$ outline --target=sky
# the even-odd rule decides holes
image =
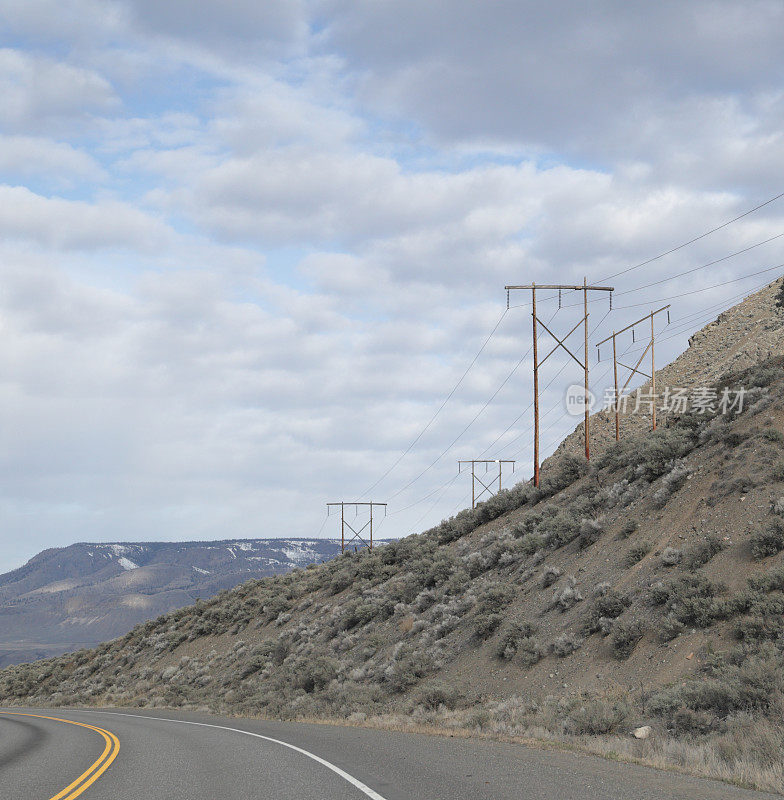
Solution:
[[[390,504],[378,536],[403,536],[436,523],[470,503],[470,480],[456,471],[458,458],[515,458],[514,482],[531,477],[531,315],[526,292],[514,293],[507,312],[505,284],[601,282],[615,286],[612,314],[605,295],[591,299],[589,354],[595,390],[607,384],[607,362],[595,363],[594,342],[663,303],[672,302],[670,326],[661,318],[657,354],[663,365],[684,349],[689,335],[748,293],[784,273],[784,197],[668,255],[655,257],[729,221],[784,191],[784,7],[779,0],[546,3],[504,0],[295,0],[261,3],[251,0],[0,0],[0,571],[11,569],[41,550],[80,541],[165,540],[339,535],[337,517],[326,517],[326,502],[370,499]],[[542,454],[549,453],[576,422],[564,412],[563,394],[580,370],[556,355],[542,370]],[[542,300],[539,313],[563,334],[573,326],[578,309]]]

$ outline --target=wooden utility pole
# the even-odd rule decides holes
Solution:
[[[383,507],[385,517],[387,504],[376,502],[340,502],[327,503],[329,517],[331,507],[340,507],[341,523],[341,552],[343,552],[356,541],[372,550],[373,546],[373,531],[374,507]],[[346,520],[345,511],[346,506],[354,506],[356,514],[360,507],[369,507],[369,519],[360,527],[356,529]],[[369,539],[364,536],[365,529],[369,530]],[[349,531],[350,535],[346,536]]]
[[[635,374],[643,375],[651,381],[652,409],[652,430],[656,430],[657,425],[656,414],[656,397],[654,345],[655,339],[654,316],[667,310],[667,318],[669,324],[669,312],[670,304],[654,311],[622,329],[614,332],[609,337],[596,344],[597,348],[608,341],[612,340],[613,350],[614,385],[615,438],[618,442],[620,438],[620,400],[630,381]],[[631,329],[634,338],[634,327],[650,319],[650,340],[634,367],[625,364],[617,359],[616,337]],[[618,384],[618,364],[630,371],[627,379],[619,393]],[[642,371],[639,367],[649,350],[651,354],[651,371],[650,375]]]
[[[554,352],[561,348],[580,366],[584,374],[584,383],[585,429],[584,434],[586,459],[590,459],[590,442],[589,419],[590,412],[589,393],[588,334],[588,293],[592,291],[614,292],[614,287],[588,285],[586,277],[582,285],[536,285],[538,284],[506,286],[508,305],[509,291],[514,290],[532,290],[534,398],[534,484],[539,487],[540,477],[539,452],[539,391],[538,370]],[[536,289],[557,290],[559,294],[559,308],[562,290],[583,291],[583,299],[584,315],[566,335],[559,339],[537,315],[536,308]],[[538,356],[537,325],[541,325],[557,343],[540,362]],[[582,362],[564,343],[582,324],[584,331],[584,358]]]
[[[475,508],[481,497],[486,493],[493,495],[502,489],[502,470],[504,464],[511,464],[513,473],[514,471],[515,460],[490,460],[477,459],[473,460],[458,460],[459,474],[463,471],[461,466],[471,464],[472,486],[472,508]],[[484,464],[487,473],[490,465],[498,464],[497,489],[493,488],[496,481],[495,477],[487,484],[477,477],[476,472],[476,464]],[[482,488],[482,491],[476,494],[476,486],[477,482]]]

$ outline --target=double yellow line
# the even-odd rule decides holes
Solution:
[[[70,784],[49,800],[73,800],[81,795],[88,788],[104,773],[117,757],[120,747],[120,742],[116,735],[107,730],[84,723],[53,717],[26,713],[8,712],[0,712],[4,714],[37,718],[60,722],[83,727],[98,733],[104,738],[105,744],[104,750],[98,759],[84,772]]]

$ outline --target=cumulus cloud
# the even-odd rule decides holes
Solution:
[[[23,132],[45,130],[49,133],[73,132],[73,126],[92,112],[106,110],[118,102],[110,83],[100,75],[88,69],[57,61],[48,57],[6,48],[0,50],[0,92],[4,98],[0,108],[0,122],[6,129]]]
[[[158,249],[168,236],[167,225],[134,206],[115,201],[90,203],[53,197],[43,197],[22,186],[0,186],[0,234],[11,239],[21,239],[64,250],[90,250],[115,247],[131,247],[140,251]]]

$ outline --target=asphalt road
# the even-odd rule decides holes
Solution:
[[[571,753],[532,749],[513,744],[331,726],[242,720],[171,712],[105,712],[68,710],[0,709],[0,796],[6,800],[223,800],[531,800],[731,800],[760,800],[777,796],[737,789],[723,784]]]

